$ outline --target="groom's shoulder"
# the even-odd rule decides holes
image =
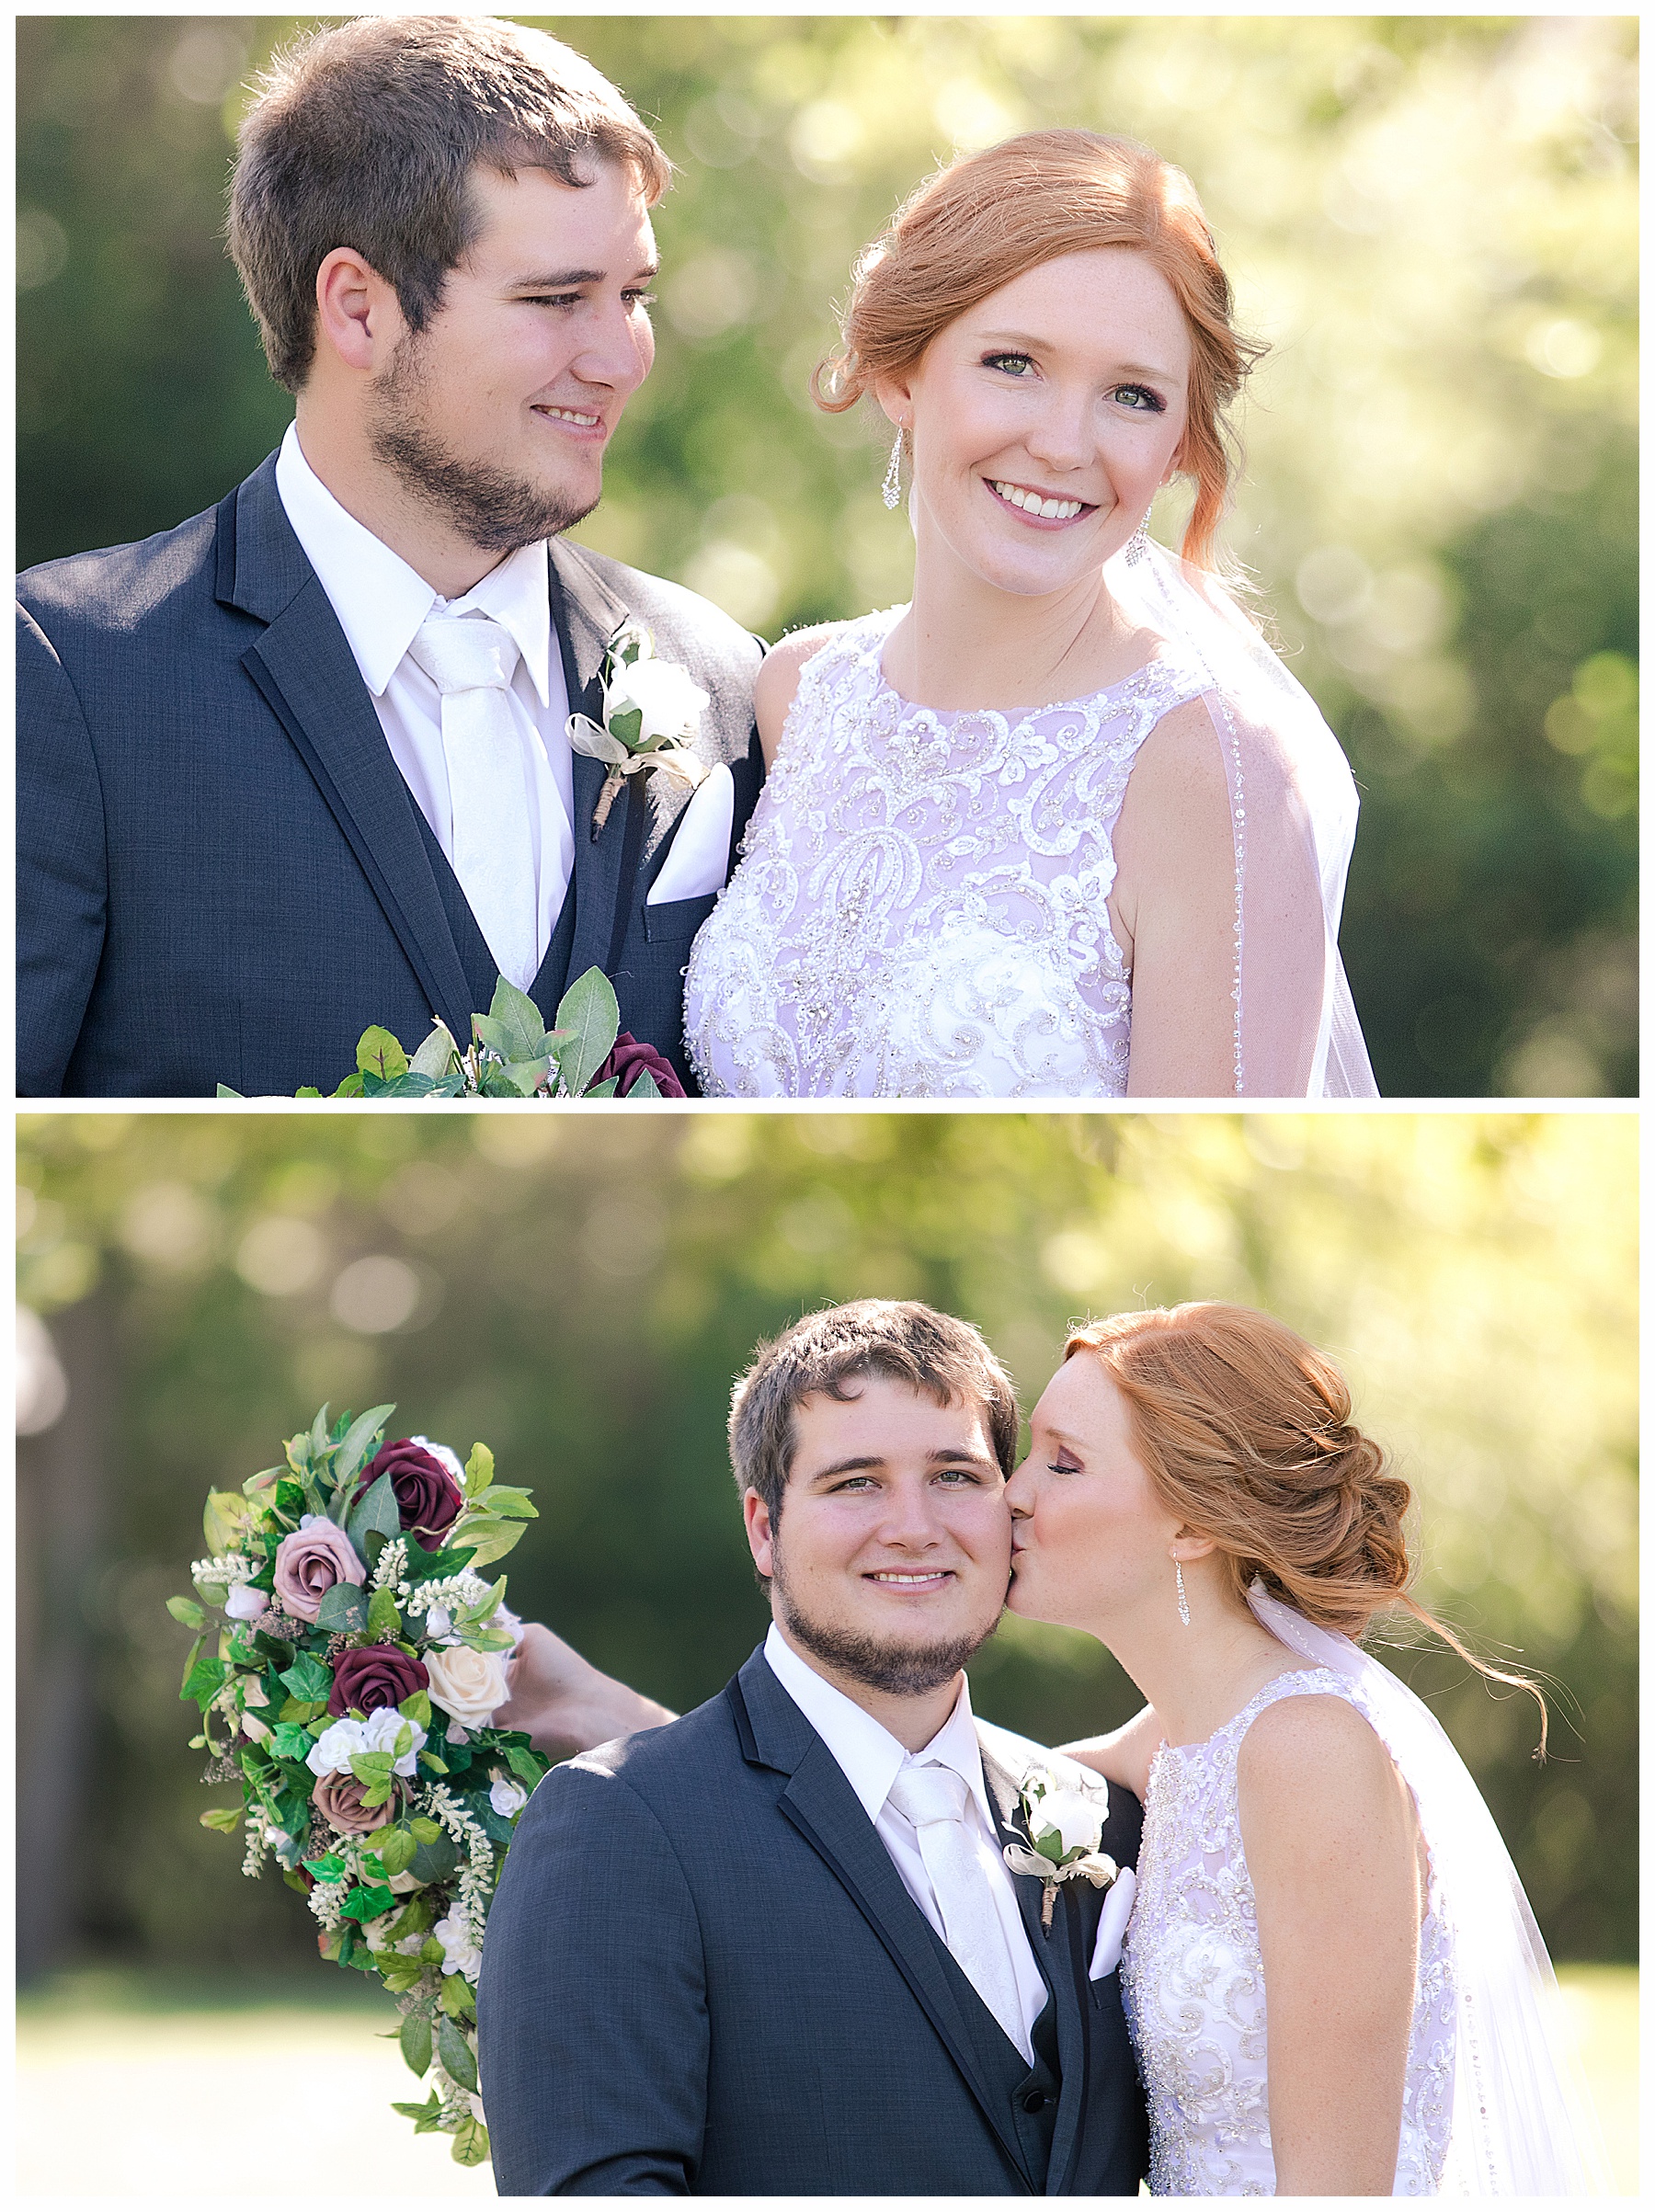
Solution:
[[[562,542],[565,554],[585,566],[622,607],[650,628],[658,652],[668,646],[673,657],[700,658],[740,669],[750,678],[764,655],[765,644],[713,602],[680,584],[636,569],[565,538]]]
[[[159,617],[181,599],[193,599],[211,580],[214,564],[218,513],[215,507],[143,540],[62,557],[29,568],[18,578],[18,602],[51,636],[59,637],[65,627],[128,635]]]

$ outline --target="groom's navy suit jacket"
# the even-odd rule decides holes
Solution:
[[[835,1758],[757,1653],[721,1695],[672,1726],[614,1742],[548,1773],[523,1813],[490,1915],[479,1995],[480,2077],[499,2194],[894,2195],[1135,2195],[1147,2167],[1147,2116],[1119,1998],[1118,1974],[1087,1979],[1103,1895],[1081,1881],[1063,1885],[1049,1938],[1040,1929],[1041,1884],[1014,1876],[1032,1948],[1051,1993],[1035,2041],[1056,2108],[916,1906]],[[979,1724],[986,1782],[1009,1841],[1023,1770],[1021,1739]],[[1112,1788],[1103,1848],[1124,1865],[1136,1858],[1142,1808],[1130,1794]]]
[[[215,508],[144,542],[47,564],[22,578],[18,659],[18,1094],[211,1096],[220,1081],[249,1096],[333,1085],[352,1069],[361,1030],[382,1022],[412,1052],[439,1014],[462,1043],[492,994],[496,966],[449,865],[397,769],[342,630],[280,505],[272,457]],[[575,877],[532,995],[549,1019],[566,983],[596,964],[615,982],[622,1026],[668,1055],[684,1079],[681,972],[713,897],[645,905],[687,799],[681,779],[631,779],[598,837],[590,830],[603,765],[575,756]],[[572,711],[600,716],[599,668],[611,638],[629,615],[651,627],[659,656],[681,663],[711,696],[696,749],[735,771],[738,838],[762,776],[749,702],[761,646],[713,606],[689,592],[557,539],[547,581]]]

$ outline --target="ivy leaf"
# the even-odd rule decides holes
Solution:
[[[346,1872],[346,1862],[342,1858],[331,1853],[319,1858],[302,1860],[302,1864],[319,1881],[336,1881]]]
[[[377,1025],[371,1025],[362,1032],[358,1043],[356,1057],[358,1073],[365,1077],[372,1075],[386,1083],[407,1073],[409,1065],[406,1054],[397,1039],[388,1030]]]
[[[313,1739],[305,1727],[295,1722],[280,1723],[273,1732],[271,1743],[277,1758],[302,1763],[313,1747]]]
[[[173,1597],[166,1600],[166,1609],[176,1621],[192,1630],[200,1630],[205,1624],[206,1614],[202,1606],[193,1600],[181,1597]]]
[[[341,1633],[356,1633],[367,1627],[368,1608],[361,1587],[354,1584],[339,1581],[324,1593],[318,1607],[317,1626],[327,1631]]]
[[[180,1702],[196,1702],[204,1711],[223,1682],[227,1670],[223,1661],[210,1654],[195,1658],[186,1675],[180,1693]]]
[[[392,1909],[395,1902],[394,1893],[385,1885],[376,1884],[355,1886],[348,1893],[340,1910],[342,1917],[362,1923],[378,1918]]]
[[[294,1698],[304,1702],[325,1701],[332,1690],[332,1671],[313,1654],[304,1653],[279,1679]]]
[[[437,2053],[444,2070],[462,2089],[472,2092],[476,2090],[478,2078],[474,2057],[465,2035],[454,2021],[445,2014],[439,2021],[437,2030]]]

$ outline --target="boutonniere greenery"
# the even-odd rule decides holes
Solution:
[[[710,698],[681,666],[656,657],[651,633],[641,623],[628,622],[612,640],[602,668],[603,704],[601,726],[581,713],[570,716],[566,729],[573,748],[610,766],[592,818],[592,837],[599,834],[625,778],[659,771],[679,778],[692,790],[708,772],[706,766],[690,747]]]
[[[371,1024],[358,1041],[356,1067],[329,1096],[377,1100],[483,1098],[606,1099],[619,1096],[633,1100],[686,1095],[665,1056],[619,1028],[619,1007],[611,981],[595,966],[572,984],[559,1003],[554,1027],[548,1031],[532,999],[502,976],[497,980],[488,1015],[473,1014],[471,1043],[463,1054],[441,1020],[411,1056],[389,1030]],[[295,1096],[320,1099],[321,1089],[305,1086]],[[220,1084],[219,1097],[242,1095]]]
[[[1079,1877],[1101,1888],[1115,1881],[1119,1870],[1115,1862],[1099,1849],[1107,1811],[1107,1789],[1103,1784],[1085,1790],[1061,1783],[1049,1770],[1036,1769],[1024,1779],[1020,1795],[1020,1809],[1030,1842],[1006,1844],[1002,1857],[1012,1871],[1043,1880],[1042,1928],[1049,1934],[1058,1884]]]

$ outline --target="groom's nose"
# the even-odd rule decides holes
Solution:
[[[888,1494],[886,1510],[878,1531],[883,1541],[911,1550],[932,1548],[942,1538],[942,1528],[928,1482],[896,1483]]]
[[[580,332],[580,344],[568,361],[568,370],[583,382],[607,386],[624,396],[637,388],[648,374],[655,357],[654,336],[646,314],[629,311],[624,301],[604,301]]]

